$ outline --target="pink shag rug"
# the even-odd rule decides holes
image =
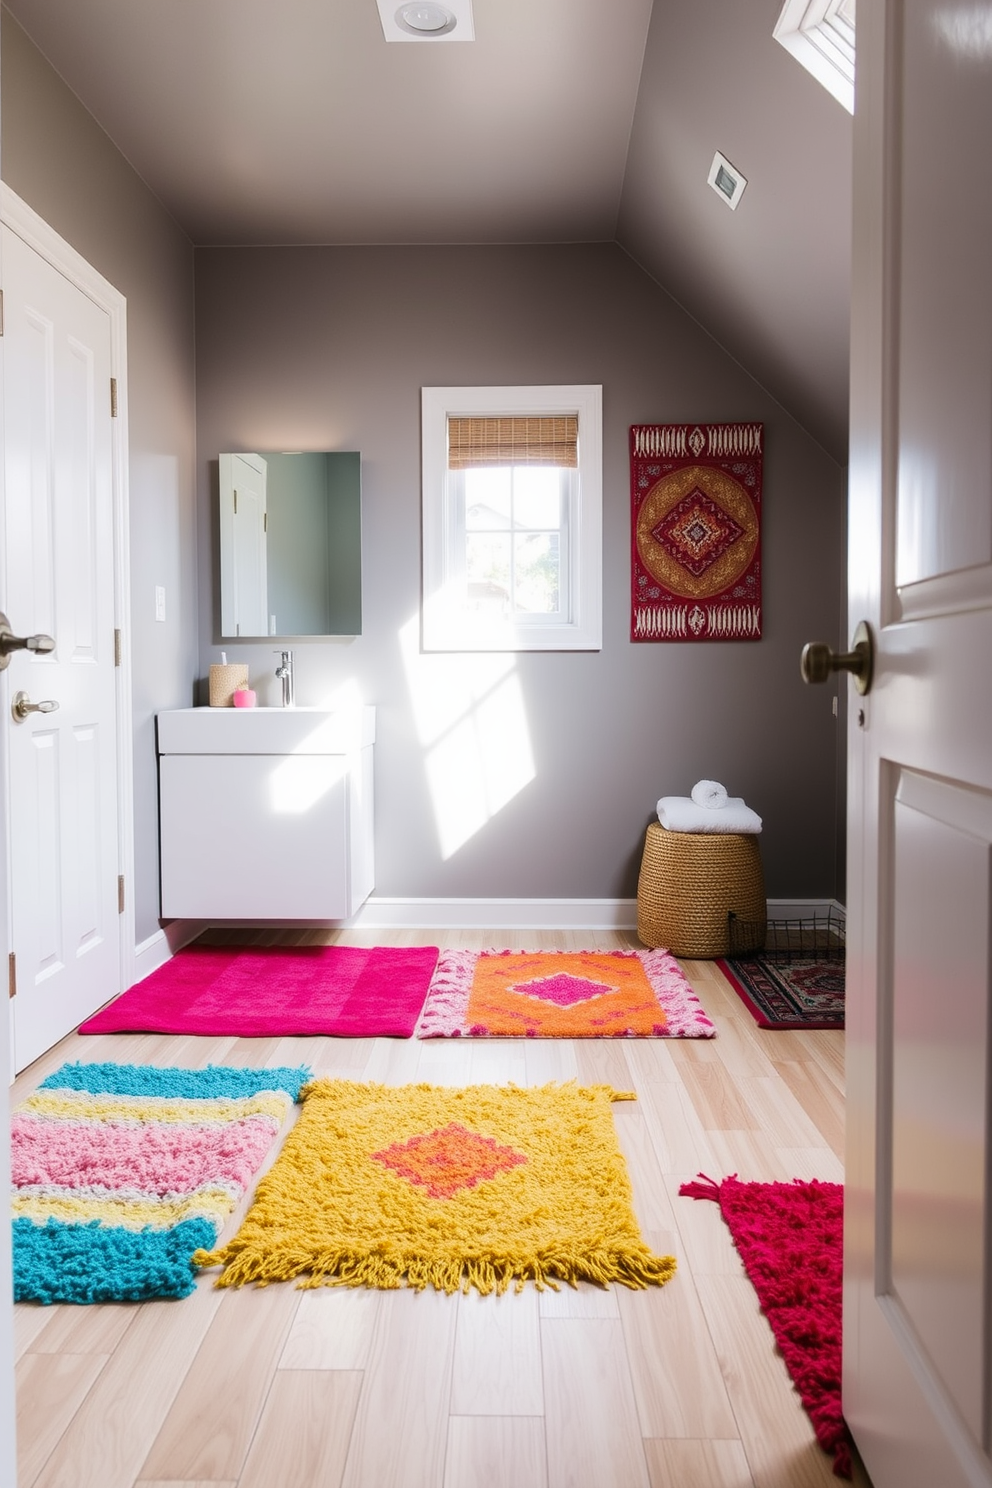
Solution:
[[[280,947],[192,946],[177,953],[171,960],[81,1025],[79,1033],[146,1032],[244,1037],[315,1035],[345,1037],[412,1036],[439,956],[437,947],[362,947],[340,946]]]
[[[834,1473],[840,1477],[851,1478],[850,1438],[843,1418],[841,1394],[842,1330],[843,1185],[827,1182],[742,1182],[732,1175],[719,1184],[700,1173],[699,1180],[681,1186],[680,1195],[718,1202],[723,1216],[822,1448],[834,1456]]]
[[[712,1037],[717,1033],[673,956],[668,951],[506,951],[443,951],[416,1030],[418,1038],[460,1037],[601,1038],[608,1037]]]

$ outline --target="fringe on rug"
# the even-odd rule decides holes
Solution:
[[[477,1290],[483,1295],[523,1290],[527,1281],[533,1281],[538,1290],[560,1290],[559,1281],[574,1288],[583,1280],[605,1287],[614,1282],[635,1290],[666,1283],[676,1272],[674,1257],[655,1255],[646,1245],[641,1251],[592,1251],[578,1255],[558,1254],[526,1258],[498,1258],[489,1254],[442,1260],[415,1256],[389,1257],[375,1253],[298,1251],[277,1256],[255,1249],[239,1249],[234,1243],[217,1251],[197,1251],[192,1263],[199,1268],[220,1265],[225,1268],[216,1282],[217,1287],[239,1286],[253,1283],[260,1286],[302,1277],[299,1287],[342,1286],[392,1290],[406,1287],[421,1291],[429,1287],[450,1294]]]

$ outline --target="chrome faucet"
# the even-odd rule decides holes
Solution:
[[[280,665],[276,668],[275,676],[282,681],[282,707],[287,708],[295,707],[295,684],[293,664],[293,652],[289,650],[284,650],[275,654],[280,654]]]

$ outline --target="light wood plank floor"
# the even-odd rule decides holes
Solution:
[[[392,1082],[537,1084],[575,1078],[636,1090],[638,1100],[613,1107],[643,1232],[654,1249],[678,1256],[679,1273],[664,1289],[635,1293],[589,1287],[490,1298],[291,1287],[219,1292],[202,1276],[193,1297],[138,1306],[16,1307],[20,1488],[524,1488],[829,1488],[837,1482],[816,1443],[715,1205],[678,1197],[679,1184],[697,1173],[759,1180],[843,1177],[843,1034],[760,1031],[710,962],[684,962],[685,970],[720,1032],[712,1041],[432,1041],[70,1036],[18,1078],[15,1102],[66,1059],[177,1064],[311,1064],[317,1074]],[[608,932],[214,934],[214,939],[558,948],[638,946],[635,937]],[[245,1205],[223,1232],[233,1234]]]

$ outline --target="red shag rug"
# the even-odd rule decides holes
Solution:
[[[437,947],[353,947],[349,946],[261,947],[191,945],[80,1026],[79,1033],[149,1032],[244,1037],[319,1035],[343,1037],[411,1036],[426,996],[439,954]]]
[[[850,1438],[841,1411],[843,1185],[828,1182],[756,1183],[729,1177],[719,1184],[701,1174],[698,1181],[681,1185],[680,1195],[717,1201],[739,1253],[822,1448],[833,1455],[835,1475],[851,1478]]]

